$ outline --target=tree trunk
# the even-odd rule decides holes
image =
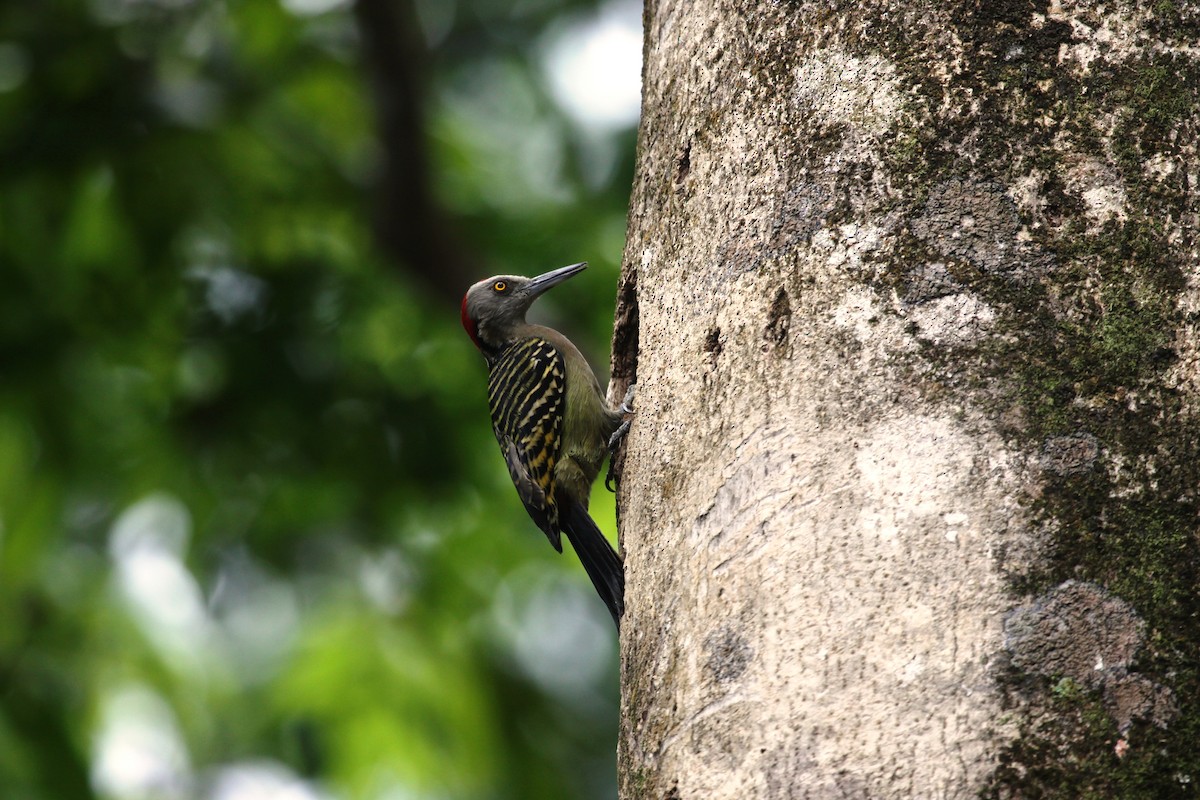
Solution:
[[[852,3],[648,0],[643,117],[614,347],[614,396],[629,379],[639,385],[618,500],[629,591],[622,635],[621,797],[690,800],[764,798],[1193,797],[1200,782],[1200,577],[1197,534],[1200,445],[1200,281],[1197,269],[1197,3]]]

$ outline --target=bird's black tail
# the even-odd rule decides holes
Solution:
[[[579,558],[600,597],[606,605],[619,629],[621,616],[624,610],[624,573],[621,559],[584,509],[579,503],[572,501],[566,504],[567,508],[560,507],[560,525]]]

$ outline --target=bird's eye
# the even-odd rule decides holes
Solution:
[[[502,281],[498,281],[493,284],[494,291],[499,292],[503,292],[507,290],[507,286],[506,282]]]

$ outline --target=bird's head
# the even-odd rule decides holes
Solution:
[[[517,328],[524,323],[526,313],[535,299],[547,290],[585,269],[586,261],[551,271],[533,278],[508,275],[494,276],[470,286],[462,301],[461,316],[464,328],[481,351],[497,350],[512,338]]]

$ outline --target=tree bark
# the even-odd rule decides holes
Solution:
[[[626,798],[761,798],[1192,797],[1200,780],[1200,550],[1197,542],[1200,475],[1200,281],[1197,247],[1198,3],[919,3],[914,0],[841,4],[736,0],[648,0],[643,115],[614,345],[614,397],[627,379],[639,385],[618,500],[628,585],[622,640],[621,797]]]

